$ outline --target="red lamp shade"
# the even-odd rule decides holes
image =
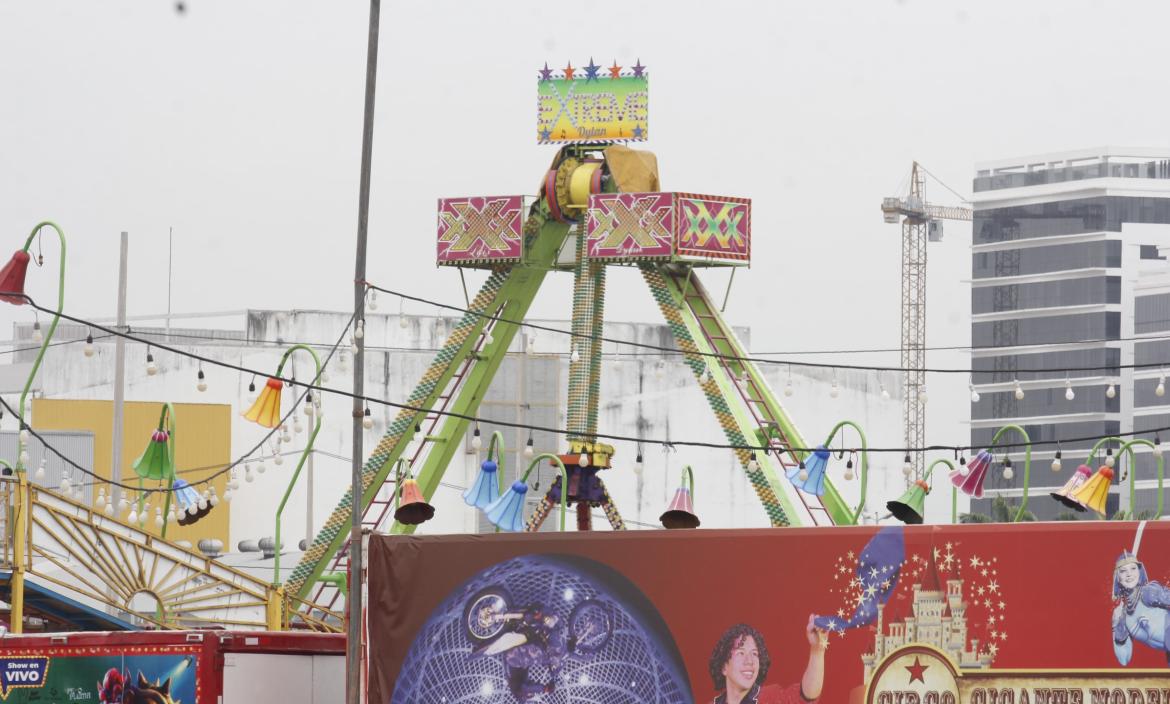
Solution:
[[[0,300],[17,305],[24,305],[27,301],[23,298],[27,268],[31,257],[26,251],[18,250],[0,272]],[[4,294],[22,294],[20,295],[2,295]]]

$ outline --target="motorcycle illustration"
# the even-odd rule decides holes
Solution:
[[[516,608],[507,590],[498,585],[480,590],[469,599],[464,610],[463,621],[467,635],[472,644],[474,657],[502,655],[508,671],[509,690],[518,701],[527,701],[555,691],[558,674],[566,657],[588,657],[602,650],[609,642],[613,633],[612,609],[600,600],[586,599],[574,606],[567,619],[567,628],[558,616],[549,613],[538,603]],[[549,670],[549,681],[541,682],[533,677],[532,669],[543,666]]]

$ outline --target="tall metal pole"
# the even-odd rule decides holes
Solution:
[[[121,482],[124,395],[125,379],[125,338],[118,336],[115,343],[115,368],[113,412],[111,479],[115,482]],[[126,324],[126,315],[128,252],[128,232],[121,232],[120,245],[119,276],[116,319],[116,329],[124,333]]]
[[[167,343],[171,343],[170,332],[171,327],[172,299],[173,261],[173,227],[169,227],[168,232],[168,276],[167,299],[167,314],[165,326]]]
[[[358,349],[353,361],[353,385],[351,471],[351,527],[349,565],[351,583],[348,590],[347,685],[346,704],[360,704],[362,675],[361,650],[361,634],[363,630],[363,547],[362,532],[363,496],[362,468],[363,464],[363,426],[364,407],[361,397],[364,393],[364,339],[356,338]],[[380,10],[380,0],[370,0],[370,9],[359,196],[359,204],[354,283],[354,301],[355,321],[364,318],[365,285],[370,183]]]
[[[903,221],[902,274],[902,333],[900,363],[905,370],[905,381],[903,405],[903,418],[906,448],[923,448],[925,441],[925,414],[921,396],[924,389],[925,373],[926,279],[927,241],[927,223],[923,218],[907,214]],[[916,161],[912,167],[910,201],[917,208],[925,208],[923,179]],[[910,455],[914,478],[922,478],[924,469],[924,458],[921,452],[911,452]]]

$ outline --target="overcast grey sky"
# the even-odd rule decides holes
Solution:
[[[913,158],[966,194],[976,160],[1107,144],[1166,146],[1165,29],[1170,9],[1164,2],[877,1],[855,2],[383,2],[373,170],[369,279],[455,304],[462,299],[456,271],[434,268],[435,199],[444,195],[533,193],[555,149],[534,144],[536,68],[638,60],[650,68],[650,148],[659,156],[663,188],[753,197],[754,266],[738,275],[728,311],[732,323],[752,326],[756,351],[899,345],[899,227],[882,224],[879,202],[903,181]],[[12,250],[41,218],[58,221],[70,237],[67,310],[84,317],[113,315],[119,230],[131,231],[131,314],[158,313],[166,308],[166,228],[176,228],[175,312],[263,307],[345,309],[351,296],[368,3],[363,1],[189,0],[183,15],[167,0],[77,2],[5,0],[0,8],[0,232]],[[969,229],[954,223],[930,252],[928,344],[965,344],[969,337]],[[638,278],[624,270],[611,279],[609,313],[618,320],[656,320],[656,313]],[[567,317],[571,279],[560,275],[532,311],[540,317]],[[52,271],[33,271],[28,289],[46,304],[55,288]],[[965,378],[947,392],[965,419]],[[966,356],[932,355],[931,363],[965,365]],[[16,319],[31,319],[31,313],[4,309],[0,325]],[[928,198],[950,204],[953,196],[931,185]],[[710,286],[721,291],[726,273],[711,274]],[[928,431],[931,442],[956,441]]]

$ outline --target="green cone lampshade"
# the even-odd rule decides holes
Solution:
[[[170,437],[168,432],[160,429],[154,431],[147,447],[140,457],[136,459],[132,466],[136,474],[142,479],[169,480],[174,476],[174,467],[168,446]]]
[[[924,481],[920,479],[915,481],[899,499],[887,502],[887,509],[899,520],[908,524],[922,524],[924,519],[924,504],[926,496],[929,492],[929,485]]]

